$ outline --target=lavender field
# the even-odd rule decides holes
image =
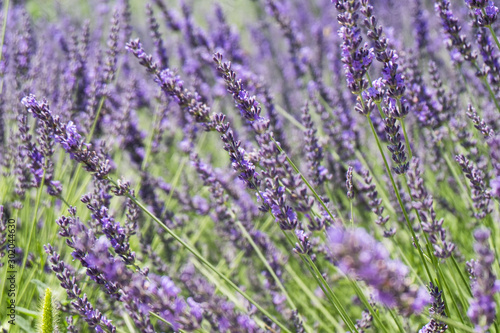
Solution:
[[[500,3],[486,0],[226,0],[222,1],[168,0],[2,1],[0,9],[0,332],[283,332],[419,333],[500,332],[497,308],[500,301],[500,265],[500,24],[497,19]]]

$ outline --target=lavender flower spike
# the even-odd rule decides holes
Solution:
[[[44,245],[45,252],[49,255],[49,262],[52,270],[56,273],[56,277],[61,281],[61,286],[66,290],[68,297],[71,301],[71,304],[87,323],[90,327],[94,328],[96,332],[104,332],[103,327],[109,332],[116,332],[116,327],[97,309],[92,306],[92,305],[85,294],[82,298],[80,295],[82,291],[76,283],[76,278],[61,259],[59,254],[55,251],[51,245],[49,244]]]
[[[470,304],[467,314],[475,326],[476,332],[486,332],[496,318],[496,304],[494,298],[494,294],[500,291],[500,282],[493,273],[493,265],[495,261],[495,253],[489,248],[488,241],[490,235],[490,231],[486,229],[476,229],[474,233],[474,237],[476,241],[474,245],[474,249],[477,254],[478,259],[467,262],[468,271],[470,275],[473,298]]]
[[[430,294],[433,300],[432,305],[429,310],[430,316],[435,315],[446,316],[445,311],[445,305],[444,301],[442,297],[442,291],[439,290],[439,288],[434,286],[431,281],[429,288]],[[418,333],[442,333],[446,331],[448,327],[448,325],[441,321],[432,318],[429,323],[420,329]]]
[[[66,124],[62,123],[58,116],[54,116],[49,108],[48,103],[44,100],[40,103],[33,94],[23,98],[21,102],[26,108],[28,113],[32,113],[34,117],[40,119],[51,132],[55,141],[59,143],[70,155],[70,157],[80,163],[84,164],[84,169],[94,174],[99,179],[104,179],[110,171],[109,160],[102,161],[95,151],[89,149],[89,144],[85,143],[81,136],[77,131],[76,126],[70,121]]]
[[[346,175],[346,181],[347,195],[348,199],[352,200],[354,197],[354,189],[352,180],[353,178],[353,167],[351,166],[349,166]]]
[[[362,228],[346,229],[332,227],[327,230],[328,246],[335,264],[340,270],[350,277],[362,280],[373,289],[375,300],[389,307],[396,308],[404,315],[412,313],[420,313],[430,301],[429,297],[425,288],[410,284],[407,277],[409,270],[405,265],[398,260],[392,260],[388,252],[382,244],[378,242]]]

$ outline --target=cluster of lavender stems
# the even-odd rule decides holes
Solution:
[[[500,332],[497,316],[500,269],[498,265],[500,177],[500,31],[497,0],[430,1],[352,0],[253,0],[236,7],[220,2],[154,0],[146,4],[131,0],[116,0],[89,4],[91,15],[66,13],[64,8],[4,0],[0,15],[0,302],[4,305],[11,297],[7,269],[19,271],[16,290],[20,326],[38,330],[34,318],[40,292],[32,281],[51,288],[57,296],[58,332],[136,330],[142,332],[408,332]],[[1,321],[0,330],[16,331],[17,327]]]

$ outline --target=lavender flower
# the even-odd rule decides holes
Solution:
[[[114,79],[117,68],[116,69],[117,63],[118,41],[119,34],[120,24],[119,20],[120,14],[117,9],[113,14],[111,23],[110,36],[109,34],[107,57],[103,73],[103,83],[108,84]]]
[[[451,92],[447,94],[443,87],[443,83],[440,77],[436,63],[433,61],[429,61],[429,74],[431,75],[432,85],[436,92],[436,99],[440,105],[440,109],[436,108],[439,112],[437,116],[440,123],[446,122],[450,119],[452,110],[456,109],[456,97],[453,96]]]
[[[352,179],[353,175],[353,167],[351,166],[349,166],[346,175],[346,181],[347,195],[348,199],[352,200],[354,198],[353,185]]]
[[[441,18],[442,26],[450,41],[450,48],[455,48],[459,52],[463,59],[470,62],[474,65],[476,65],[476,61],[477,55],[472,52],[472,48],[465,35],[460,33],[462,28],[458,22],[458,20],[454,15],[450,8],[450,2],[447,0],[438,0],[435,4],[435,9],[437,13]],[[459,58],[458,62],[462,62],[463,60]]]
[[[233,168],[239,172],[239,177],[249,188],[254,189],[258,188],[259,182],[255,168],[253,164],[244,157],[245,151],[241,146],[241,142],[236,139],[233,132],[230,128],[230,124],[225,122],[226,117],[222,114],[211,115],[208,106],[201,102],[199,97],[196,93],[192,93],[184,88],[184,84],[177,75],[175,77],[169,69],[159,72],[157,64],[153,61],[152,56],[146,54],[142,48],[139,40],[135,40],[127,44],[127,48],[133,52],[135,56],[139,59],[141,64],[146,67],[149,72],[155,74],[155,79],[165,93],[174,98],[179,105],[189,114],[192,116],[197,123],[201,123],[207,131],[211,130],[215,130],[221,134],[221,138],[224,143],[224,149],[229,153]],[[260,107],[254,105],[255,101],[247,96],[243,95],[238,97],[242,104],[242,112],[246,112],[249,120],[260,114]]]
[[[396,118],[390,117],[384,119],[385,126],[385,130],[387,137],[387,139],[391,144],[387,146],[392,155],[392,158],[396,165],[396,166],[392,168],[395,173],[400,174],[404,174],[408,171],[409,167],[409,161],[408,163],[405,150],[405,146],[402,142],[400,131],[400,126],[396,124]],[[394,100],[388,104],[393,106],[395,102]],[[389,110],[390,108],[385,110]]]
[[[306,156],[308,162],[309,168],[309,174],[311,181],[314,185],[319,185],[323,184],[326,180],[330,178],[328,174],[328,170],[323,166],[321,164],[324,158],[323,149],[319,143],[317,137],[317,131],[311,118],[309,111],[309,103],[305,103],[307,104],[302,108],[302,120],[307,130],[305,132],[305,149],[307,153]]]
[[[373,177],[370,175],[369,171],[365,171],[363,175],[364,185],[363,183],[362,191],[365,192],[368,199],[368,204],[371,209],[373,213],[377,215],[377,218],[375,222],[378,225],[384,227],[384,237],[392,237],[396,233],[396,229],[392,228],[387,229],[385,226],[389,220],[389,216],[384,216],[384,212],[385,208],[382,204],[382,199],[378,197],[378,192],[375,185],[372,181],[373,181]]]
[[[446,316],[445,311],[445,305],[444,301],[442,297],[442,291],[440,291],[438,287],[434,286],[432,282],[430,282],[429,287],[430,294],[432,298],[432,304],[429,310],[430,315],[433,316],[433,315]],[[418,333],[443,333],[448,329],[448,325],[441,321],[432,318],[429,323],[420,329]]]
[[[487,215],[491,213],[491,209],[489,206],[491,198],[491,194],[486,185],[483,178],[484,176],[482,172],[475,167],[474,163],[469,160],[463,155],[457,155],[455,159],[461,167],[465,175],[469,180],[472,186],[472,191],[471,195],[476,211],[472,214],[478,219],[484,219]]]
[[[267,178],[266,181],[266,192],[257,194],[263,198],[263,204],[260,209],[263,211],[271,211],[275,218],[281,229],[286,230],[291,230],[295,229],[298,223],[297,215],[293,208],[287,205],[286,204],[285,187],[281,186],[277,178],[271,179]]]
[[[422,7],[422,0],[414,0],[414,20],[413,24],[415,32],[415,42],[416,46],[421,52],[427,49],[429,45],[429,39],[428,14]]]
[[[476,241],[474,245],[474,249],[477,255],[477,260],[472,260],[467,263],[468,271],[470,276],[473,298],[471,301],[467,314],[475,326],[476,331],[481,332],[486,332],[496,318],[496,303],[494,299],[494,294],[500,291],[500,284],[493,272],[493,265],[495,261],[495,253],[489,248],[488,241],[490,235],[490,231],[484,228],[474,230],[474,238]]]
[[[343,39],[342,50],[342,61],[344,64],[345,73],[348,87],[354,95],[360,95],[368,86],[368,82],[364,77],[368,70],[375,56],[373,49],[368,49],[368,45],[361,46],[362,39],[359,27],[357,27],[357,21],[358,15],[356,12],[360,6],[360,1],[337,0],[335,5],[340,14],[338,16],[338,21],[342,26],[339,30],[339,36]]]
[[[250,96],[248,92],[242,88],[241,79],[236,81],[235,74],[231,69],[231,62],[222,62],[223,58],[222,54],[216,53],[213,58],[217,65],[217,70],[221,73],[222,77],[226,83],[227,90],[233,97],[243,117],[251,123],[262,120],[260,116],[261,108],[256,100],[255,96]]]
[[[413,158],[412,165],[408,174],[408,185],[411,190],[411,194],[413,199],[413,206],[419,213],[422,223],[422,230],[427,233],[430,241],[434,249],[434,253],[437,257],[445,259],[451,256],[456,245],[446,240],[446,232],[443,226],[444,219],[437,220],[436,213],[433,206],[433,197],[429,194],[424,186],[419,167],[419,161],[417,158]]]
[[[498,15],[499,9],[494,5],[493,1],[483,0],[464,0],[469,7],[475,19],[475,24],[479,27],[487,27],[492,25],[496,20]]]
[[[480,48],[480,52],[484,62],[485,66],[484,70],[488,75],[489,79],[492,84],[494,90],[498,91],[500,83],[500,63],[496,49],[492,43],[491,38],[488,37],[486,28],[481,28],[477,34],[477,41]]]
[[[296,174],[290,165],[285,163],[286,158],[283,154],[279,154],[278,149],[269,141],[273,140],[271,133],[269,133],[269,120],[259,116],[260,114],[260,108],[259,104],[254,97],[249,97],[248,91],[244,89],[240,80],[236,79],[236,73],[232,71],[230,62],[222,62],[223,58],[221,54],[216,54],[213,59],[217,64],[217,69],[222,76],[226,84],[227,89],[231,93],[236,104],[240,110],[242,115],[252,127],[257,136],[257,140],[261,148],[261,154],[263,158],[263,164],[267,164],[275,170],[268,172],[264,172],[267,198],[264,199],[264,204],[261,210],[271,210],[280,226],[293,229],[296,225],[296,214],[292,207],[284,205],[285,199],[284,195],[285,187],[292,192],[291,198],[297,205],[296,211],[306,212],[310,211],[314,203],[314,199],[307,195],[307,189],[305,185],[301,180],[300,175]],[[284,186],[282,190],[277,177],[280,173],[289,176],[281,181]],[[264,196],[261,192],[259,196]]]
[[[104,328],[112,332],[116,332],[116,328],[99,310],[94,308],[88,300],[86,295],[80,298],[81,290],[76,283],[76,279],[75,277],[60,258],[60,254],[56,253],[50,244],[44,246],[45,251],[49,256],[49,260],[52,270],[56,273],[56,277],[61,281],[61,285],[66,291],[69,299],[72,300],[71,304],[80,314],[89,325],[90,327],[94,328],[96,332],[102,332]]]
[[[494,132],[477,113],[473,107],[469,103],[467,115],[473,122],[475,128],[480,131],[483,135],[485,139],[489,138],[494,136]]]
[[[303,46],[303,36],[294,24],[296,23],[286,16],[284,5],[275,0],[266,0],[266,4],[275,19],[279,25],[290,45],[289,51],[291,56],[291,61],[293,65],[296,77],[299,81],[306,73],[307,58],[303,56],[306,50]]]
[[[151,4],[148,3],[146,6],[146,13],[148,17],[149,23],[150,34],[153,40],[158,60],[159,59],[161,68],[167,68],[169,64],[169,60],[166,49],[163,44],[163,40],[161,34],[159,30],[159,26],[156,20]]]
[[[398,260],[390,259],[388,251],[362,228],[352,229],[344,229],[331,227],[327,232],[329,249],[335,265],[345,274],[353,278],[362,280],[373,289],[375,301],[379,302],[389,307],[395,307],[404,314],[421,312],[429,301],[424,288],[409,283],[407,276],[409,269]]]
[[[381,25],[377,26],[377,21],[373,13],[373,7],[370,5],[368,0],[361,0],[362,5],[361,12],[365,17],[364,23],[368,30],[367,37],[374,41],[374,47],[377,61],[384,63],[382,73],[383,82],[387,87],[387,94],[390,98],[397,99],[399,102],[404,93],[406,88],[403,75],[398,72],[398,64],[396,63],[398,56],[396,52],[388,47],[388,40],[383,34],[383,29]],[[408,112],[406,107],[402,106],[398,118],[403,118]]]
[[[99,157],[95,151],[89,149],[89,144],[84,143],[73,122],[69,121],[66,125],[61,122],[58,116],[53,116],[46,101],[38,102],[34,95],[30,95],[22,99],[22,102],[28,112],[33,114],[33,116],[39,119],[50,129],[55,141],[59,143],[70,155],[70,157],[80,163],[84,164],[84,168],[95,175],[99,179],[104,179],[108,174],[110,170],[109,161]]]
[[[362,311],[362,318],[356,321],[356,329],[357,329],[359,333],[364,333],[369,329],[372,327],[373,315],[366,309]]]

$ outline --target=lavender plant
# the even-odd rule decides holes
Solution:
[[[353,332],[500,332],[497,316],[500,268],[498,261],[500,176],[499,103],[500,76],[497,1],[451,1],[329,0],[309,1],[257,0],[238,3],[156,0],[146,4],[138,0],[25,2],[4,0],[0,14],[0,294],[1,332]]]

